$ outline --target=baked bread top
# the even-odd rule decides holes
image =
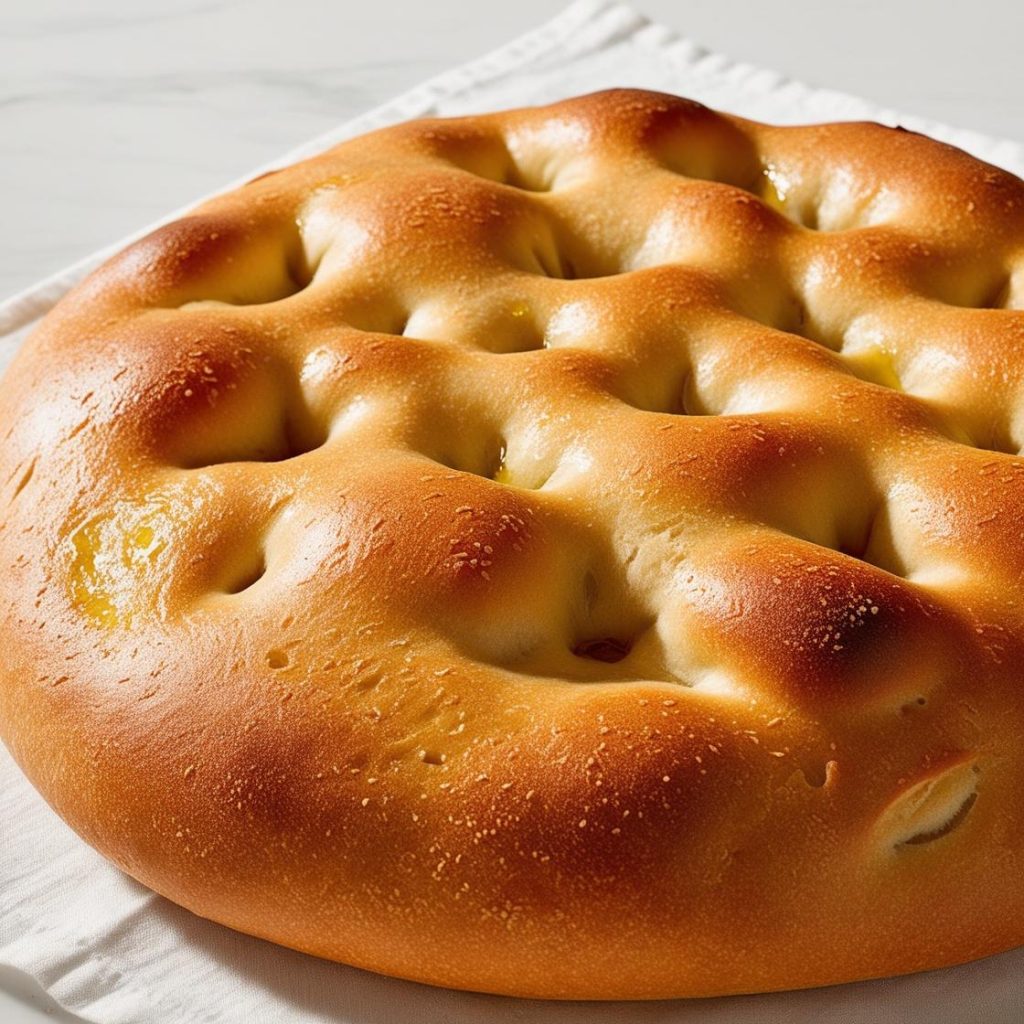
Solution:
[[[728,116],[672,96],[620,89],[529,110],[401,125],[365,136],[218,198],[124,250],[61,302],[26,345],[0,387],[0,525],[1,731],[26,773],[69,824],[127,872],[202,916],[322,956],[431,983],[541,997],[620,998],[700,995],[823,984],[952,964],[1024,942],[1024,610],[1024,183],[955,149],[910,132],[861,123],[779,129]]]

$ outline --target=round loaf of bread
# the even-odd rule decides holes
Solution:
[[[211,201],[121,252],[64,299],[35,332],[0,385],[0,616],[6,652],[0,672],[0,729],[37,789],[84,839],[145,885],[212,921],[326,958],[432,984],[533,997],[612,999],[707,995],[820,985],[952,965],[1024,943],[1024,182],[957,150],[913,133],[860,123],[779,129],[728,116],[668,95],[622,90],[496,115],[417,121],[370,134]]]

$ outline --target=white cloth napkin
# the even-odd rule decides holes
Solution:
[[[62,1005],[98,1024],[212,1024],[328,1022],[335,1024],[670,1024],[820,1024],[1016,1024],[1024,1019],[1024,949],[963,967],[905,978],[779,995],[641,1004],[564,1004],[521,1001],[445,991],[384,978],[275,947],[194,917],[121,874],[85,845],[44,805],[0,746],[0,963],[32,974]],[[580,0],[548,24],[483,58],[449,72],[281,158],[275,167],[376,126],[426,114],[456,114],[551,100],[612,85],[642,86],[691,96],[714,106],[776,123],[864,118],[902,124],[951,142],[1024,176],[1024,146],[880,109],[856,97],[807,87],[768,70],[731,62],[609,0]],[[5,364],[36,320],[108,253],[99,253],[0,305],[0,366]]]

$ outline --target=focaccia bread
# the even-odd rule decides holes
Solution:
[[[428,983],[541,998],[645,998],[759,991],[833,983],[951,965],[1024,943],[1024,201],[1022,181],[930,138],[866,123],[770,128],[662,94],[614,90],[536,109],[400,125],[355,140],[212,201],[124,250],[63,300],[32,336],[0,386],[1,731],[23,770],[69,825],[123,870],[196,914],[318,956]]]

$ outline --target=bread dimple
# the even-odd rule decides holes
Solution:
[[[24,770],[69,823],[122,869],[200,915],[295,948],[415,980],[492,992],[555,998],[657,998],[818,985],[944,966],[1011,947],[1024,939],[1021,645],[1022,412],[1018,342],[1024,327],[1024,183],[924,136],[867,124],[769,128],[662,94],[618,89],[530,110],[396,125],[250,183],[128,247],[69,295],[42,324],[3,380],[0,407],[0,612],[11,650],[0,673],[0,729]]]

